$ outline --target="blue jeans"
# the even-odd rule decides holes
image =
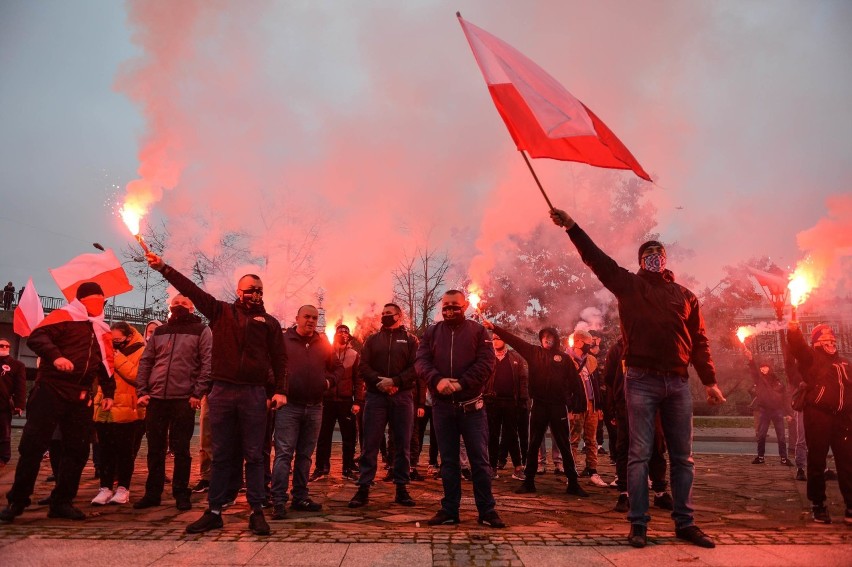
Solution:
[[[460,438],[463,438],[472,470],[472,478],[475,501],[480,517],[495,510],[496,503],[492,493],[492,470],[489,463],[488,452],[488,423],[485,409],[468,413],[446,401],[435,400],[433,406],[433,416],[441,462],[441,474],[444,492],[444,497],[441,501],[442,509],[451,516],[458,516],[461,498]]]
[[[312,456],[317,443],[321,426],[323,408],[322,404],[306,405],[289,402],[286,405],[276,410],[274,435],[275,455],[272,477],[272,496],[274,504],[286,503],[288,499],[287,489],[290,481],[291,467],[293,472],[292,494],[294,503],[308,498],[308,478],[312,461]],[[292,465],[295,455],[295,466]]]
[[[395,484],[408,484],[410,480],[410,440],[413,427],[414,401],[411,390],[405,390],[393,395],[367,392],[363,419],[364,443],[360,466],[359,486],[370,486],[375,477],[377,468],[377,457],[386,426],[390,422],[394,443],[394,456],[393,471]]]
[[[780,408],[776,409],[760,408],[757,435],[757,450],[759,456],[765,456],[766,437],[771,422],[774,426],[778,444],[779,456],[783,458],[787,458],[787,451],[784,424],[784,416],[783,412]]]
[[[806,469],[807,467],[808,449],[806,439],[804,423],[803,412],[799,411],[793,411],[796,425],[796,433],[797,431],[795,450],[795,463],[797,468]]]
[[[692,491],[694,474],[694,463],[692,453],[692,414],[693,402],[687,378],[673,373],[664,373],[629,367],[625,376],[625,385],[629,430],[629,450],[627,474],[630,509],[627,518],[631,523],[645,525],[651,520],[648,511],[648,486],[649,464],[654,445],[655,415],[659,411],[670,458],[670,471],[672,495],[674,502],[673,518],[676,528],[683,528],[693,525]]]

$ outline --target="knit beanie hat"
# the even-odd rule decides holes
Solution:
[[[89,296],[96,295],[105,295],[100,285],[93,281],[85,282],[79,286],[76,292],[76,299],[82,299]]]

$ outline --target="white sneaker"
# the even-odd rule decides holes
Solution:
[[[113,496],[113,492],[110,488],[106,487],[101,487],[97,495],[91,502],[92,505],[98,505],[102,506],[107,504]]]
[[[617,475],[614,479],[608,486],[612,488],[617,488],[618,484],[618,478]]]
[[[591,475],[590,480],[591,483],[596,486],[601,487],[607,487],[608,485],[601,477],[599,474],[595,473],[596,474]]]
[[[129,492],[126,488],[119,486],[112,497],[109,501],[110,504],[127,504],[129,501]]]

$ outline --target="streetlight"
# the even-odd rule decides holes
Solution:
[[[750,267],[748,269],[755,278],[767,299],[775,310],[777,321],[782,321],[784,308],[786,304],[789,291],[787,286],[788,284],[788,277],[786,273],[774,264],[766,271],[760,270]]]

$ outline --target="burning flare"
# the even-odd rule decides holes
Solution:
[[[753,327],[749,326],[739,326],[736,332],[736,336],[742,344],[745,344],[745,339],[753,335],[757,331]]]
[[[482,299],[481,295],[483,289],[476,284],[472,283],[468,286],[468,301],[470,306],[476,313],[480,313],[480,310],[479,306]]]
[[[788,285],[790,292],[790,302],[793,307],[798,307],[808,298],[811,293],[819,284],[821,277],[813,262],[808,258],[798,264],[795,271],[790,277],[790,281]]]
[[[149,254],[149,249],[145,243],[143,238],[140,233],[140,227],[141,221],[144,216],[145,212],[141,207],[135,206],[127,200],[124,205],[119,211],[121,217],[128,229],[133,235],[146,254]]]

